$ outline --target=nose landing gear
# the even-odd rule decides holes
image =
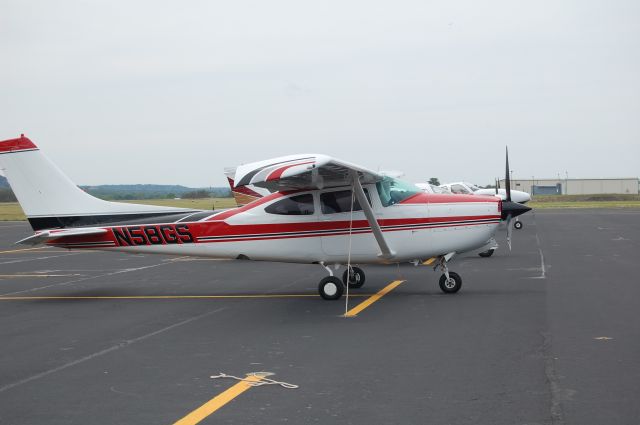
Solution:
[[[455,293],[459,291],[461,287],[462,283],[462,279],[457,273],[453,272],[448,272],[449,278],[444,274],[440,276],[439,283],[440,289],[445,293]]]
[[[459,274],[452,272],[448,270],[447,262],[456,254],[454,253],[450,253],[440,257],[434,267],[434,270],[441,269],[443,273],[439,280],[439,285],[441,290],[445,293],[450,294],[458,292],[461,288],[462,284],[462,280]]]

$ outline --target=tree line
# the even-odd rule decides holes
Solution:
[[[81,189],[93,196],[105,200],[115,201],[122,200],[167,199],[181,198],[188,199],[216,198],[231,197],[231,192],[229,188],[221,187],[215,187],[203,189],[195,189],[179,191],[166,191],[154,189],[144,190],[123,190],[112,186],[105,188],[98,186],[92,187],[81,187]],[[17,202],[15,195],[9,186],[0,187],[0,202]]]

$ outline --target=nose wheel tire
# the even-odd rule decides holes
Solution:
[[[440,277],[439,284],[441,290],[445,293],[455,293],[459,291],[461,287],[462,283],[462,279],[457,273],[453,272],[449,272],[449,279],[447,279],[445,273]]]
[[[326,300],[335,300],[339,299],[342,295],[344,291],[344,285],[342,281],[338,278],[334,276],[329,276],[324,278],[320,281],[318,289],[321,297]]]
[[[349,270],[345,270],[342,281],[346,284],[348,284],[350,288],[359,288],[363,286],[365,282],[365,273],[361,268],[357,267],[351,267],[351,273],[348,274]]]
[[[523,223],[520,221],[515,221],[514,224],[514,228],[518,230],[522,229],[523,227]]]

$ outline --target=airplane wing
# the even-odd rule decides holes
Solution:
[[[366,184],[375,183],[383,179],[383,175],[365,168],[321,154],[302,154],[275,158],[239,166],[236,170],[235,187],[253,185],[274,191],[304,189],[320,189],[333,187],[346,186],[352,183],[351,172],[357,172],[361,183]]]
[[[316,154],[294,155],[243,165],[236,169],[236,186],[253,185],[275,191],[300,189],[305,190],[310,190],[353,185],[354,192],[371,228],[380,250],[380,256],[389,260],[395,258],[395,253],[389,246],[383,234],[372,209],[368,202],[361,184],[371,184],[382,180],[384,175],[341,160],[324,155]]]
[[[57,239],[74,236],[97,235],[107,233],[107,229],[97,228],[79,228],[77,229],[70,229],[48,230],[43,231],[16,242],[16,244],[35,245],[46,243],[49,240]]]

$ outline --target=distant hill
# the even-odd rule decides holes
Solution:
[[[179,185],[132,184],[128,185],[109,185],[87,186],[80,186],[81,188],[94,196],[104,199],[111,200],[153,199],[164,198],[179,198],[195,192],[204,192],[209,193],[211,197],[231,197],[231,190],[227,187],[197,188],[191,188]]]
[[[210,197],[231,197],[231,190],[227,187],[191,188],[180,185],[131,184],[126,185],[107,185],[81,186],[79,187],[94,196],[107,200],[155,199],[180,198],[184,196],[191,197],[197,193],[199,198],[204,192],[208,193]],[[0,175],[0,202],[15,201],[15,198],[5,177]]]

